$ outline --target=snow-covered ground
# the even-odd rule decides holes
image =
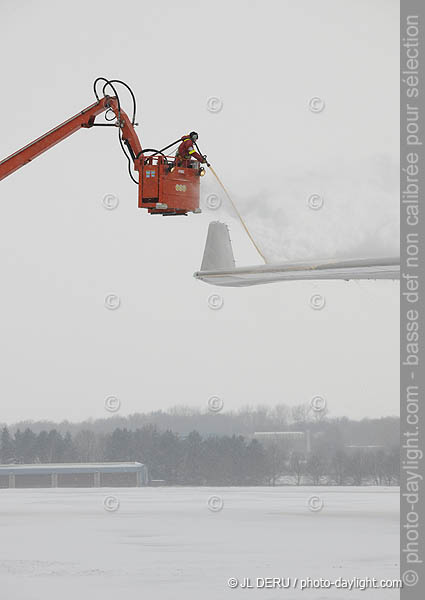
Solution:
[[[398,590],[347,590],[229,589],[227,582],[230,577],[255,579],[268,577],[303,578],[397,578],[399,574],[399,488],[185,488],[0,490],[0,576],[2,597],[8,600],[139,600],[143,598],[163,600],[219,600],[223,598],[312,598],[319,600],[348,598],[352,600],[374,598],[397,599],[400,595]],[[322,510],[316,512],[309,510],[308,501],[313,496],[319,496],[324,505]],[[222,500],[224,508],[216,512],[209,509],[208,502],[212,495]],[[106,497],[113,497],[106,505],[116,511],[105,510]],[[210,506],[220,506],[219,499]]]

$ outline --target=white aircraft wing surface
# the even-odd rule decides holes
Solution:
[[[281,281],[296,280],[307,280],[396,279],[400,279],[400,257],[360,259],[346,259],[342,260],[324,259],[309,261],[284,262],[280,264],[271,264],[242,267],[236,267],[228,228],[226,224],[218,222],[211,222],[209,228],[200,272],[193,273],[195,278],[210,284],[220,286],[241,287]]]

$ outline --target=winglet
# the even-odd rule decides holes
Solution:
[[[228,228],[226,224],[216,221],[210,223],[207,236],[201,267],[201,271],[211,271],[223,269],[231,269],[235,268],[235,262]]]

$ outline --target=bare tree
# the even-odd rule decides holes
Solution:
[[[358,486],[362,485],[365,479],[370,472],[370,465],[368,462],[366,455],[364,451],[358,450],[351,456],[349,458],[347,466],[348,466],[348,474],[352,479],[353,484]]]
[[[300,485],[302,478],[305,472],[305,468],[306,462],[304,455],[298,452],[292,452],[289,463],[289,472],[294,476],[297,487]]]
[[[323,476],[326,472],[326,465],[324,457],[318,452],[309,456],[306,463],[306,473],[310,478],[313,485],[320,485]]]
[[[332,477],[337,485],[344,485],[346,481],[347,472],[348,464],[348,457],[343,449],[336,449],[333,454],[330,462]]]
[[[399,485],[400,481],[400,456],[398,447],[393,447],[386,453],[383,465],[384,477],[387,485],[391,485],[394,483]]]
[[[92,462],[97,459],[96,453],[97,445],[96,435],[92,431],[86,430],[82,430],[75,435],[74,441],[75,447],[79,462]]]
[[[287,455],[285,449],[279,444],[274,442],[266,446],[267,470],[270,484],[273,486],[275,485],[278,478],[283,475],[286,471],[286,459]]]
[[[309,411],[311,410],[311,406],[308,404],[301,404],[296,406],[292,407],[291,412],[291,416],[294,423],[299,425],[304,428],[307,422],[308,418]]]

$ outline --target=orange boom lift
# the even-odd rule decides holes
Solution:
[[[173,157],[165,155],[164,151],[181,141],[180,139],[160,150],[152,149],[143,149],[135,130],[136,101],[130,86],[119,80],[108,80],[104,78],[95,79],[93,88],[97,101],[93,104],[0,162],[0,181],[81,128],[91,128],[96,126],[117,127],[120,145],[127,158],[130,177],[138,186],[138,207],[147,209],[150,214],[173,215],[186,215],[191,212],[199,214],[200,176],[204,175],[204,170],[197,161],[187,161],[180,167],[175,166]],[[117,84],[123,85],[130,92],[133,102],[133,112],[131,121],[122,108],[119,96],[116,89]],[[96,123],[95,118],[105,112],[105,123]],[[96,87],[103,81],[103,97],[99,97]],[[113,92],[112,96],[105,94],[109,88]],[[136,179],[132,173],[132,167],[138,174]]]

